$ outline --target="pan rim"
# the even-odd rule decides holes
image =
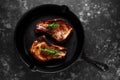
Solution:
[[[19,19],[14,32],[14,42],[17,52],[18,51],[20,58],[21,56],[22,62],[23,60],[25,64],[28,65],[29,65],[22,57],[20,52],[18,48],[16,42],[17,44],[16,40],[16,36],[17,36],[15,33],[17,33],[16,30],[17,32],[17,27],[20,23],[23,18],[24,20],[24,18],[27,14],[28,13],[33,10],[38,8],[42,6],[42,7],[50,5],[51,6],[55,6],[62,7],[60,5],[50,4],[43,4],[45,5],[41,5],[31,9],[31,10],[28,11],[24,14],[23,15],[20,19],[20,21]],[[62,69],[53,71],[46,71],[42,70],[44,71],[40,70],[42,71],[38,70],[37,72],[50,73],[54,73],[62,71],[68,68],[74,64],[74,61],[75,63],[77,59],[76,59],[71,62],[72,63]],[[84,31],[83,34],[83,40],[82,47],[80,52],[81,52],[82,52],[83,48],[84,40]],[[78,21],[78,19],[74,13],[70,11],[68,12],[71,12],[77,19]],[[80,53],[79,57],[81,54],[82,53]],[[62,6],[63,6],[63,5],[62,4]],[[80,23],[80,20],[79,21]],[[82,29],[83,29],[83,28],[82,27]],[[78,58],[78,57],[77,56],[77,58]]]

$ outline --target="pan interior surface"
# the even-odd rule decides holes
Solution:
[[[64,69],[72,64],[79,56],[81,52],[83,44],[84,39],[83,30],[80,22],[78,18],[68,9],[62,6],[54,5],[43,5],[45,6],[40,6],[33,9],[27,12],[20,20],[17,25],[15,33],[15,43],[20,55],[26,63],[30,66],[36,66],[37,68],[37,70],[45,72],[53,72],[58,71]],[[65,47],[67,50],[67,55],[64,59],[60,60],[55,60],[45,63],[40,62],[35,59],[30,53],[30,46],[32,45],[33,41],[37,39],[39,37],[43,35],[44,34],[39,34],[39,35],[34,32],[35,26],[38,21],[51,19],[55,19],[57,18],[61,18],[65,20],[68,24],[72,26],[73,30],[72,34],[70,36],[65,43],[56,43],[52,38],[47,35],[46,36],[47,38],[51,43]]]

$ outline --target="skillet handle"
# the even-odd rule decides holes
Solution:
[[[65,12],[69,11],[69,9],[66,5],[62,5],[61,8],[62,13],[67,13]]]
[[[107,64],[96,61],[93,60],[86,56],[84,52],[82,58],[83,59],[87,62],[96,67],[100,70],[103,71],[108,71],[109,69],[108,65]]]

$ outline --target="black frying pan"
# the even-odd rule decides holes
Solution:
[[[55,72],[63,70],[70,66],[73,63],[79,58],[77,57],[81,57],[81,58],[95,66],[101,70],[104,71],[108,70],[108,66],[105,64],[95,61],[92,60],[87,57],[83,51],[84,39],[84,33],[83,28],[79,20],[67,7],[63,5],[63,6],[48,4],[46,5],[42,5],[35,8],[34,8],[23,15],[23,16],[19,21],[16,27],[14,38],[16,47],[19,52],[20,55],[24,61],[33,71],[48,72]],[[36,26],[37,21],[49,19],[53,19],[55,18],[63,18],[68,24],[72,25],[73,28],[73,32],[69,38],[64,44],[62,43],[57,43],[48,36],[47,37],[48,40],[55,44],[61,45],[67,48],[67,51],[68,53],[64,60],[55,60],[45,63],[40,62],[35,59],[30,53],[29,51],[30,47],[35,39],[42,35],[43,34],[39,34],[39,35],[34,32],[35,24]]]

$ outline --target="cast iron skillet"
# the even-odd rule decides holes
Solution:
[[[77,57],[80,57],[89,63],[90,63],[95,66],[99,69],[103,71],[104,71],[108,70],[108,66],[106,64],[95,61],[92,60],[87,57],[83,51],[84,39],[84,33],[83,28],[79,20],[74,13],[71,12],[68,7],[64,5],[60,6],[61,5],[46,4],[48,5],[42,5],[35,8],[34,8],[23,15],[23,16],[19,21],[16,27],[14,35],[15,44],[23,61],[32,69],[30,70],[42,72],[47,72],[51,73],[56,72],[63,70],[67,68],[79,58]],[[34,31],[35,26],[37,22],[37,21],[49,19],[53,19],[56,18],[62,18],[73,27],[73,32],[66,42],[64,43],[57,43],[50,37],[46,35],[48,40],[55,44],[60,45],[61,45],[67,48],[68,53],[64,60],[55,60],[45,63],[43,63],[38,61],[31,55],[30,54],[29,50],[31,45],[34,40],[44,34],[36,34]]]

